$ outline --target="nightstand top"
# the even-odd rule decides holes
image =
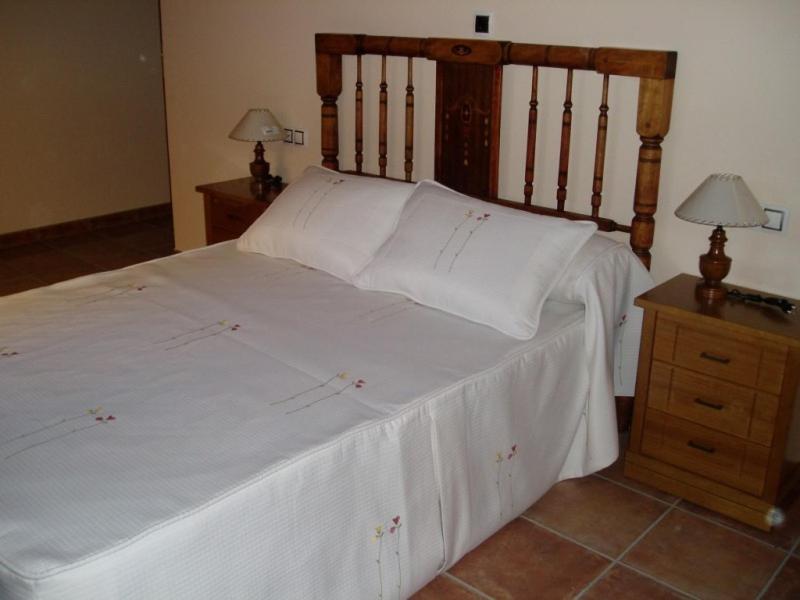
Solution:
[[[800,346],[800,311],[786,315],[777,307],[759,303],[752,303],[728,298],[724,301],[712,304],[705,303],[695,295],[695,288],[702,278],[685,274],[680,274],[643,294],[636,299],[636,305],[644,308],[675,313],[690,313],[709,320],[710,325],[723,323],[746,328],[782,338],[782,342]],[[735,288],[743,292],[770,296],[770,293],[729,284],[725,285],[729,290]],[[797,300],[789,299],[794,303],[800,305]]]
[[[269,186],[265,186],[264,192],[259,194],[257,185],[252,177],[246,177],[231,180],[200,185],[196,186],[196,191],[219,198],[223,198],[236,201],[255,202],[270,202],[275,199],[280,192],[287,186],[282,183],[280,188],[274,188]]]

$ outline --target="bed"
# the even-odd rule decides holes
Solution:
[[[310,167],[241,239],[104,274],[93,275],[0,299],[0,597],[14,599],[205,598],[406,598],[528,507],[558,480],[587,474],[611,464],[618,454],[613,396],[631,394],[640,321],[631,300],[651,284],[647,271],[657,196],[660,143],[668,125],[675,54],[663,52],[531,46],[505,43],[321,34],[317,36],[317,86],[322,99],[323,168]],[[520,211],[497,197],[497,139],[491,110],[471,135],[469,127],[448,128],[447,121],[485,113],[481,101],[498,102],[499,85],[465,92],[465,81],[497,83],[504,64],[521,61],[539,68],[589,69],[608,74],[641,77],[638,128],[643,140],[636,175],[635,215],[630,227],[599,216],[600,202],[593,201],[590,215],[534,206],[528,193]],[[337,171],[341,56],[373,54],[437,60],[437,181],[492,202],[492,208],[433,182],[390,182],[385,178],[386,116],[381,109],[379,177],[363,177],[362,160],[351,175]],[[563,246],[531,245],[549,258],[532,275],[550,282],[537,290],[536,310],[509,321],[503,297],[467,299],[497,277],[493,290],[513,281],[509,298],[523,292],[513,274],[530,262],[482,260],[505,242],[524,249],[529,226],[569,232]],[[437,277],[419,280],[399,277],[396,265],[427,246]],[[446,203],[459,217],[451,234],[429,244],[419,234]],[[473,262],[475,270],[455,290],[436,286]],[[593,233],[594,229],[630,231],[632,248]],[[370,231],[370,251],[358,253],[351,228]],[[321,243],[315,229],[345,240],[340,249]],[[381,186],[398,197],[388,218]],[[525,224],[512,240],[512,214]],[[528,212],[558,213],[568,219],[551,220]],[[484,238],[497,229],[510,240]]]

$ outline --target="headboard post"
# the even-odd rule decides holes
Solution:
[[[650,249],[653,244],[655,221],[653,217],[657,207],[662,150],[661,144],[669,129],[674,83],[674,79],[660,79],[640,78],[637,117],[637,132],[640,137],[641,144],[639,149],[634,199],[634,217],[631,224],[630,245],[645,266],[649,269],[651,258]]]
[[[316,59],[317,91],[322,100],[321,113],[321,152],[323,156],[322,166],[335,170],[339,168],[338,154],[339,150],[338,121],[338,111],[337,102],[342,90],[342,54],[333,54],[318,52]]]

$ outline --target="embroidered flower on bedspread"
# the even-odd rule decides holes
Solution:
[[[149,286],[141,284],[129,283],[119,286],[111,287],[107,290],[93,294],[72,299],[72,301],[80,301],[86,304],[112,299],[127,295],[131,293],[144,291]]]
[[[376,563],[377,563],[379,582],[379,591],[378,598],[383,599],[383,575],[381,558],[382,552],[382,539],[384,535],[383,525],[380,525],[375,528],[375,534],[372,539],[378,541],[378,547]]]
[[[391,519],[389,523],[379,525],[374,528],[375,533],[372,537],[373,541],[378,541],[378,549],[376,561],[378,569],[378,576],[379,588],[378,599],[384,599],[384,576],[382,559],[383,545],[383,538],[386,534],[387,528],[390,535],[394,536],[394,550],[397,578],[395,584],[398,599],[402,598],[402,567],[400,557],[400,530],[402,526],[401,517],[398,515]]]
[[[507,486],[511,512],[513,515],[514,509],[513,484],[513,475],[514,459],[517,454],[517,444],[513,444],[509,452],[504,454],[503,452],[496,452],[495,458],[496,468],[496,476],[495,483],[497,491],[499,507],[499,518],[502,519],[504,514],[503,487],[502,483],[503,465],[504,461],[508,463],[508,469],[506,473],[506,478],[509,486]]]
[[[511,509],[512,515],[514,511],[513,481],[513,473],[514,461],[512,460],[517,454],[517,444],[512,445],[510,453],[506,456],[509,463],[509,470],[507,475],[508,479],[509,487],[509,493]]]
[[[239,323],[232,324],[226,320],[221,320],[201,327],[192,329],[188,331],[154,342],[157,345],[165,345],[164,350],[170,350],[191,344],[195,342],[216,336],[229,331],[234,332],[238,331],[241,327]]]
[[[396,586],[398,594],[398,598],[402,598],[402,568],[400,558],[400,529],[402,525],[400,521],[400,516],[398,515],[391,520],[393,524],[390,528],[390,534],[394,534],[395,544],[395,548],[394,552],[395,556],[397,571],[397,582]]]
[[[99,414],[103,411],[102,406],[85,410],[80,414],[68,416],[49,424],[16,436],[16,437],[0,442],[0,449],[4,450],[3,460],[7,460],[32,449],[54,441],[116,420],[115,416],[110,414],[104,417]],[[6,448],[13,448],[15,442],[18,442],[39,434],[50,436],[33,443],[29,443],[6,454]],[[79,422],[83,420],[90,420],[88,424],[77,425],[65,431],[59,431],[60,426],[72,422]]]
[[[331,384],[337,380],[344,381],[350,379],[349,374],[345,371],[337,373],[328,379],[318,384],[305,389],[285,398],[271,402],[269,406],[275,406],[300,398],[304,398],[304,400],[314,392],[326,388],[332,388],[336,390],[309,401],[304,404],[285,413],[287,415],[306,409],[324,400],[339,396],[349,389],[360,389],[364,387],[366,383],[365,379],[357,378],[351,379],[347,384],[338,389],[334,388]]]
[[[15,351],[8,347],[0,347],[0,358],[8,358],[19,355],[19,352]]]
[[[501,479],[502,465],[504,457],[502,452],[496,452],[495,462],[497,466],[495,483],[498,497],[499,513],[501,519],[503,515],[503,505],[501,487]]]
[[[419,307],[419,304],[407,298],[401,298],[401,299],[367,311],[357,315],[353,321],[358,322],[365,321],[370,324],[393,317],[411,309]]]
[[[618,347],[617,358],[617,372],[619,385],[623,385],[623,365],[622,354],[624,339],[625,326],[627,322],[627,315],[623,314],[617,325],[618,332],[617,333],[617,343]]]

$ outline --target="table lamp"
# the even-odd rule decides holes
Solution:
[[[254,151],[256,160],[250,163],[250,173],[256,181],[263,184],[269,182],[272,178],[269,173],[270,165],[264,159],[264,148],[262,142],[281,141],[284,137],[284,129],[269,109],[249,109],[228,136],[234,140],[256,142]]]
[[[675,215],[684,220],[716,227],[709,238],[710,246],[708,253],[700,256],[700,272],[704,278],[703,283],[698,286],[700,295],[705,301],[718,301],[726,298],[727,290],[721,283],[729,272],[732,260],[724,252],[724,246],[727,239],[723,227],[751,227],[763,225],[767,222],[767,216],[740,175],[723,173],[709,175],[675,211]]]

